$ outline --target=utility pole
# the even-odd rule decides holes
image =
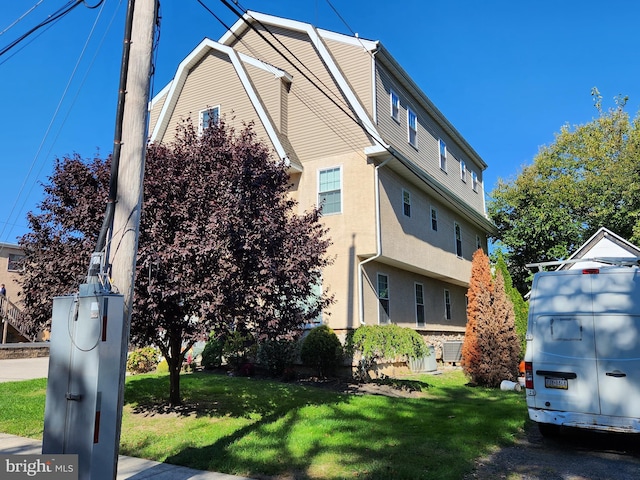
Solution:
[[[42,454],[77,454],[79,480],[116,480],[124,395],[124,387],[133,298],[147,136],[147,120],[153,45],[157,16],[158,0],[128,0],[123,51],[109,202],[96,249],[91,258],[86,284],[80,284],[79,293],[54,298]]]
[[[122,356],[120,365],[119,394],[119,403],[117,407],[116,453],[119,445],[124,397],[124,384],[126,373],[126,361],[133,301],[140,218],[143,194],[144,163],[148,133],[148,108],[153,46],[157,16],[158,0],[129,0],[134,10],[126,90],[126,97],[122,127],[121,158],[117,175],[118,192],[109,251],[112,274],[111,282],[124,297],[124,332]]]

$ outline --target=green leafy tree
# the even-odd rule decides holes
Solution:
[[[636,243],[640,242],[640,131],[640,118],[630,119],[625,109],[627,98],[617,97],[615,108],[604,110],[599,92],[595,88],[592,93],[599,116],[586,124],[571,127],[563,126],[552,144],[541,148],[531,165],[524,167],[514,180],[506,181],[500,180],[490,195],[488,211],[498,230],[496,237],[498,247],[502,249],[515,286],[523,295],[528,290],[531,276],[525,265],[532,262],[565,259],[601,227],[605,226],[624,238]]]
[[[524,299],[522,295],[514,286],[505,261],[502,252],[498,251],[495,263],[496,272],[500,272],[504,280],[505,291],[507,296],[511,302],[513,306],[515,318],[515,325],[516,333],[518,337],[521,349],[521,358],[524,354],[526,345],[526,334],[528,319],[528,304]]]

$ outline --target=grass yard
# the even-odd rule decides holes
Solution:
[[[180,381],[185,406],[177,411],[167,409],[164,403],[168,395],[168,375],[141,375],[127,378],[120,454],[261,479],[275,477],[297,479],[417,479],[459,480],[473,468],[474,460],[501,445],[509,444],[524,427],[526,412],[524,393],[510,392],[466,386],[466,379],[460,370],[440,375],[423,375],[410,377],[421,385],[424,395],[419,398],[398,398],[375,395],[352,395],[316,388],[259,379],[237,378],[205,373],[186,374]],[[42,438],[46,379],[0,384],[0,431],[32,438]]]

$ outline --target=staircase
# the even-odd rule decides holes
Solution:
[[[34,342],[35,339],[23,332],[20,327],[23,314],[20,308],[6,297],[4,296],[0,296],[0,318],[2,327],[1,338],[1,343],[6,344],[9,327],[12,327],[20,336],[24,337],[27,341]]]

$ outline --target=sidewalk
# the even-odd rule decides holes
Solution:
[[[213,472],[203,471],[133,457],[119,456],[116,480],[141,480],[145,479],[164,480],[248,480],[248,478]],[[41,455],[41,441],[0,433],[0,454],[9,455],[13,454],[26,455]]]

